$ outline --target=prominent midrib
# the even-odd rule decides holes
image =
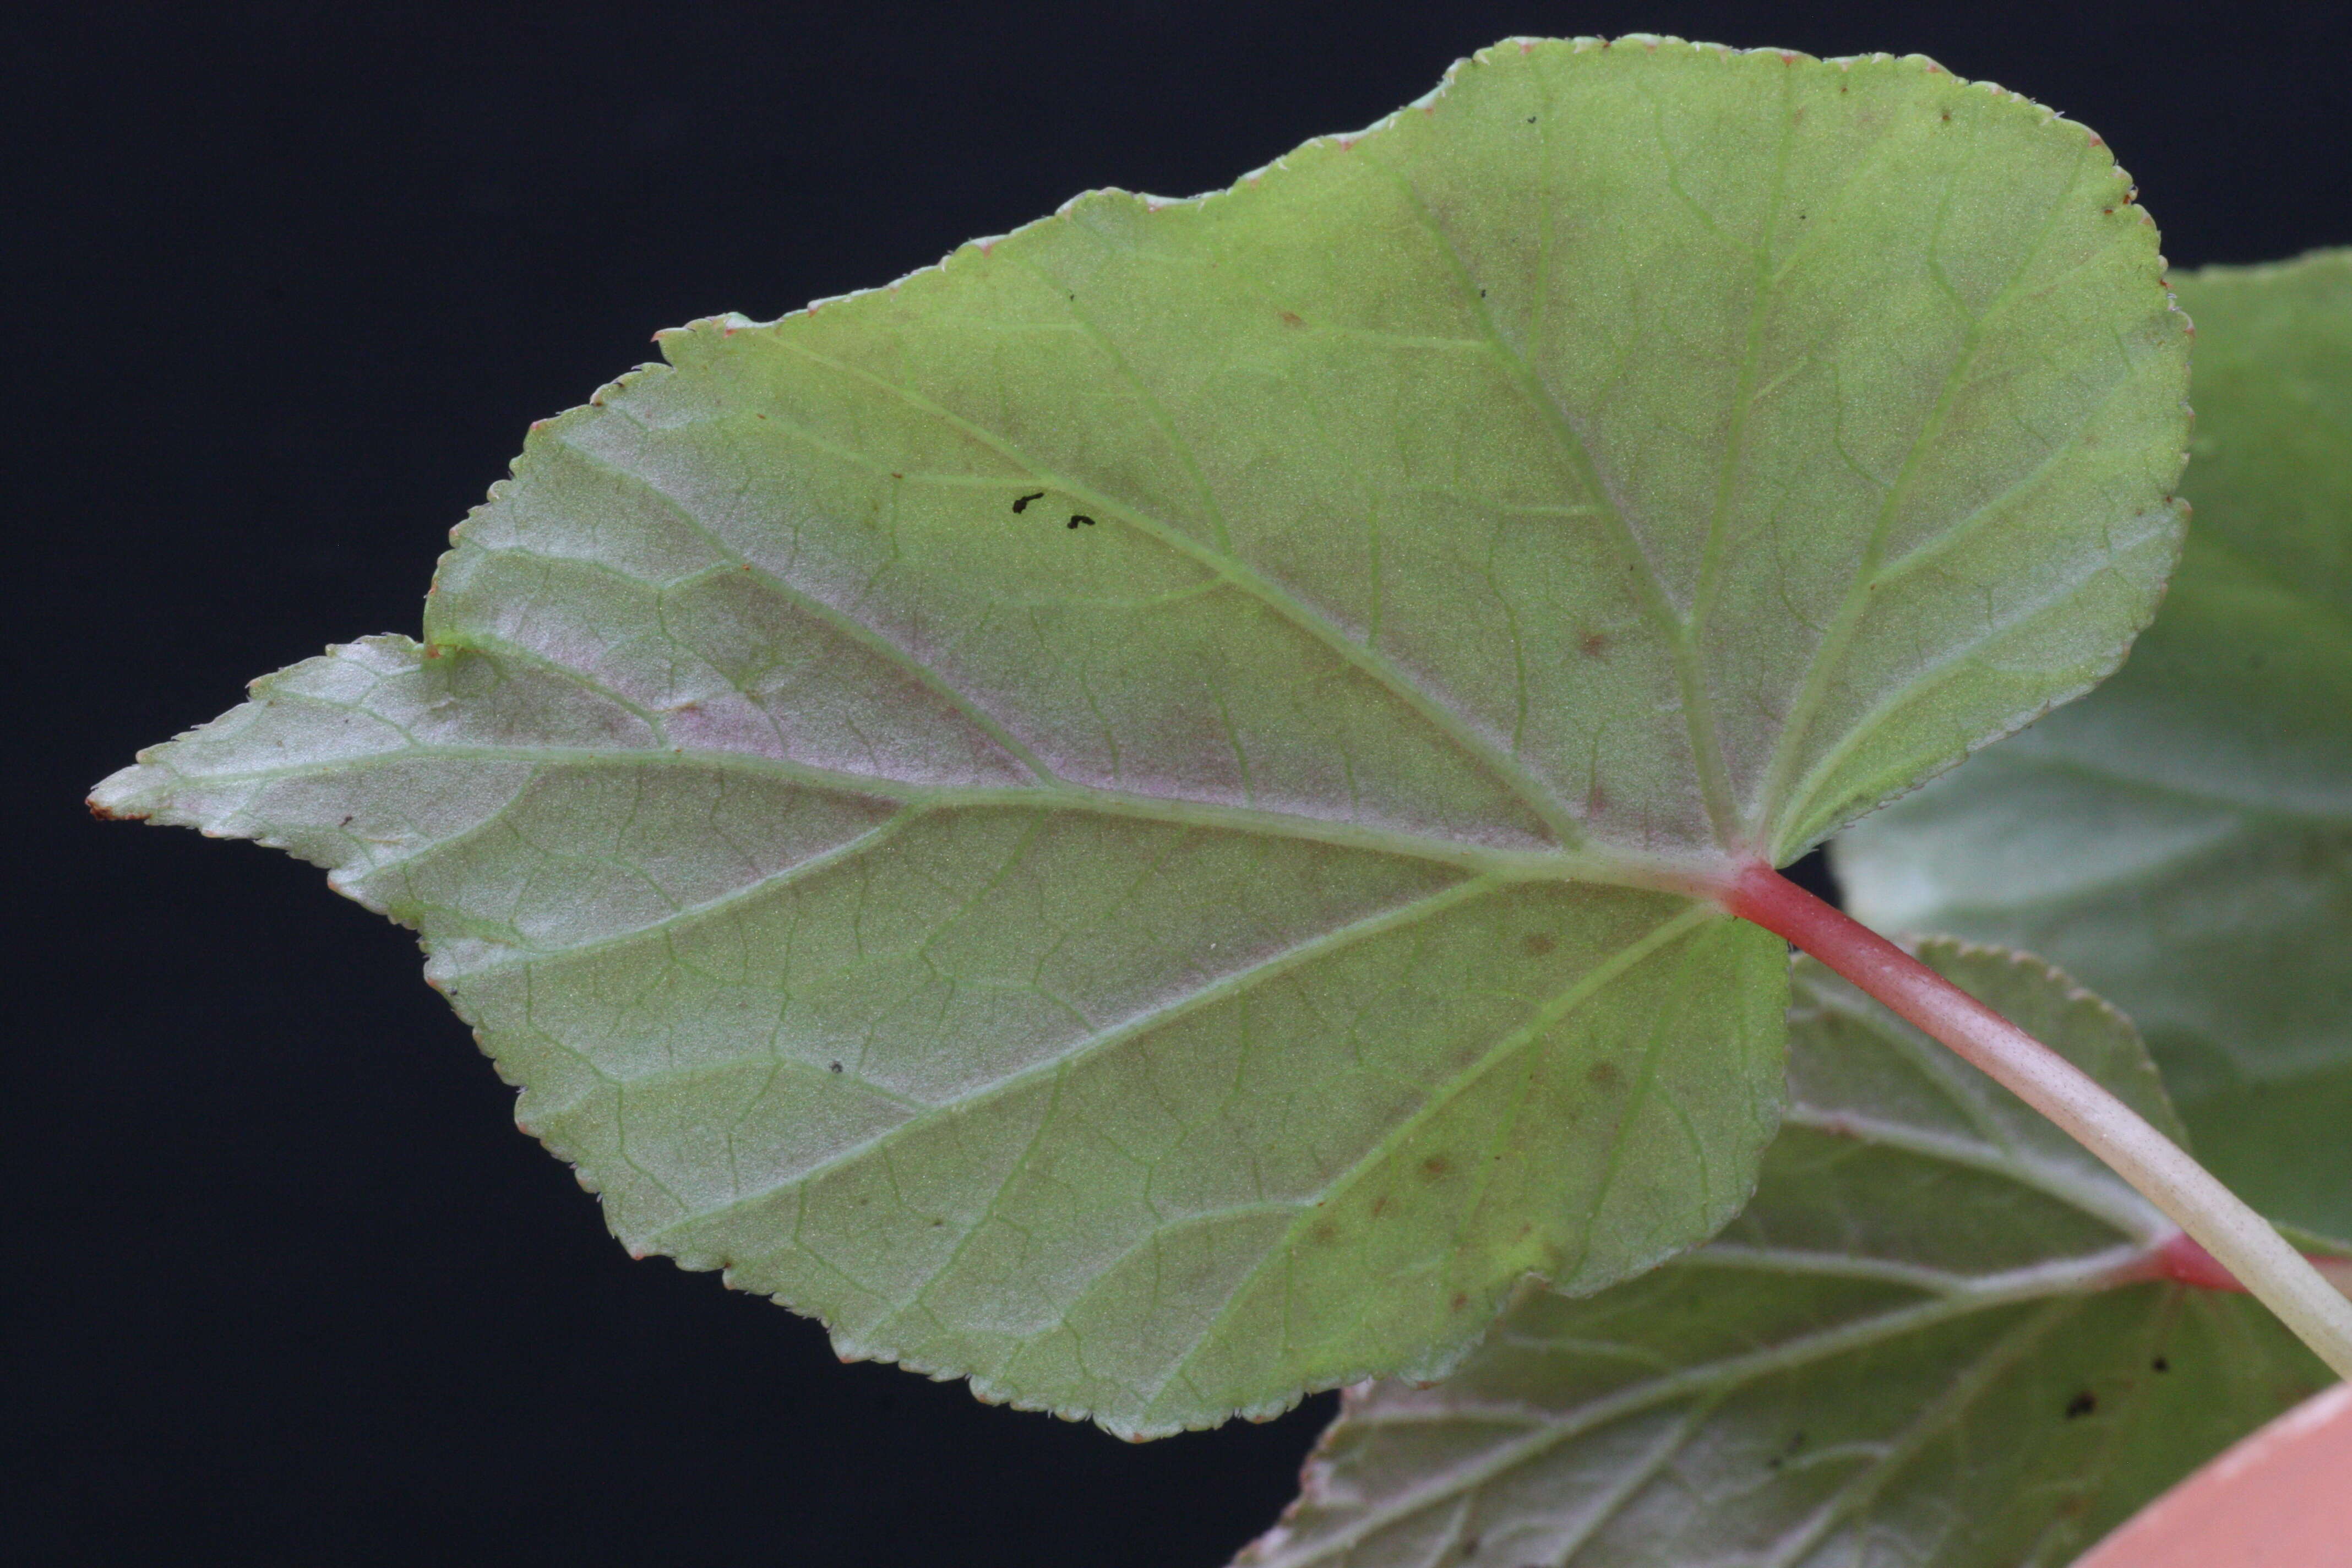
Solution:
[[[938,810],[992,808],[1069,811],[1361,849],[1442,864],[1512,881],[1573,881],[1672,891],[1687,890],[1694,868],[1687,861],[1626,851],[1513,850],[1278,811],[1070,785],[928,785],[905,783],[739,752],[412,742],[397,750],[268,768],[179,775],[213,784],[255,783],[434,760],[498,762],[567,767],[669,767],[742,773],[832,793]]]

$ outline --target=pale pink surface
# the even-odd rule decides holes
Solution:
[[[2339,1384],[2315,1396],[2237,1444],[2151,1504],[2076,1563],[2074,1568],[2352,1568],[2352,1384]]]

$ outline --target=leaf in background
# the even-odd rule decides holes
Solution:
[[[1353,1391],[1308,1463],[1304,1498],[1240,1562],[1264,1568],[1657,1567],[1735,1563],[1756,1568],[1883,1563],[1915,1568],[2055,1568],[2225,1444],[2327,1381],[2326,1370],[2251,1298],[2117,1279],[2172,1228],[2120,1181],[2021,1102],[1808,959],[1795,975],[1789,1127],[1768,1152],[1756,1200],[1716,1243],[1584,1301],[1530,1289],[1456,1375],[1429,1388],[1386,1383]],[[2083,1067],[2159,1126],[2179,1132],[2145,1051],[2122,1016],[2033,959],[1939,940],[1919,956]]]
[[[2044,952],[2127,1009],[2147,1036],[2208,1165],[2261,1209],[2340,1236],[2352,1236],[2352,253],[2336,252],[2270,268],[2207,269],[2175,280],[2197,324],[2194,457],[2182,488],[2198,510],[2188,550],[2162,613],[2113,682],[1855,830],[1837,846],[1837,867],[1857,917],[1885,929],[1947,931]]]
[[[1744,1203],[1782,1095],[1783,946],[1677,889],[1761,849],[1778,859],[2106,671],[2149,610],[2175,552],[2185,343],[2147,220],[2097,138],[2011,94],[1887,58],[1841,63],[1646,41],[1498,46],[1372,132],[1312,142],[1221,195],[1176,204],[1106,192],[917,275],[761,327],[730,317],[664,335],[668,358],[543,426],[441,568],[422,645],[378,637],[261,681],[252,703],[101,785],[101,807],[277,843],[331,868],[337,888],[424,931],[433,974],[522,1092],[519,1120],[581,1168],[622,1238],[825,1318],[844,1352],[971,1376],[979,1392],[1145,1435],[1285,1407],[1305,1388],[1451,1364],[1528,1271],[1589,1291],[1709,1236]]]

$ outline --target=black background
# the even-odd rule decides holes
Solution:
[[[35,1563],[373,1563],[1213,1565],[1273,1519],[1329,1399],[1279,1422],[1133,1447],[885,1367],[836,1365],[815,1326],[665,1264],[627,1262],[565,1170],[511,1129],[509,1095],[418,974],[411,937],[323,891],[315,870],[248,847],[89,821],[79,796],[136,750],[233,704],[244,680],[364,632],[410,630],[443,534],[502,472],[526,426],[650,354],[651,331],[727,308],[761,317],[899,274],[1101,184],[1178,195],[1218,186],[1314,133],[1359,127],[1426,89],[1453,58],[1508,34],[1649,31],[1825,53],[1915,50],[2026,92],[2100,130],[2139,181],[2176,264],[2264,259],[2352,238],[2342,77],[2352,26],[2338,6],[2050,5],[2019,16],[1959,5],[1505,4],[1209,5],[1111,1],[1082,6],[91,6],[5,40],[9,255],[13,658],[15,969],[0,1067],[2,1538]]]

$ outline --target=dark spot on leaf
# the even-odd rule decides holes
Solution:
[[[1096,525],[1096,520],[1085,514],[1073,514],[1066,526],[1073,530],[1082,525],[1090,526]]]
[[[1949,121],[1953,116],[1948,109],[1941,112],[1941,120],[1945,121]]]
[[[1612,1087],[1620,1081],[1622,1075],[1619,1068],[1612,1062],[1602,1060],[1594,1062],[1588,1069],[1585,1076],[1589,1083],[1597,1088],[1605,1089]]]
[[[1610,646],[1611,640],[1607,635],[1598,632],[1587,632],[1580,640],[1580,650],[1585,657],[1597,658],[1603,654]]]
[[[946,1223],[943,1218],[934,1218],[930,1225],[935,1228],[943,1226]]]
[[[1386,1211],[1391,1201],[1391,1197],[1384,1194],[1374,1202],[1370,1211],[1371,1217],[1379,1217]]]
[[[2150,1364],[2152,1371],[2160,1373],[2168,1372],[2169,1368],[2168,1359],[2160,1355],[2154,1358]]]
[[[2074,1419],[2092,1414],[2096,1410],[2096,1397],[2092,1392],[2085,1390],[2077,1394],[2065,1407],[2064,1415],[2067,1419]]]
[[[1318,1222],[1309,1232],[1310,1239],[1319,1244],[1328,1244],[1337,1238],[1338,1232],[1336,1225],[1328,1218]]]
[[[1439,1179],[1449,1173],[1452,1168],[1448,1160],[1444,1155],[1433,1155],[1422,1163],[1420,1169],[1424,1177],[1433,1180]]]
[[[1046,492],[1040,491],[1028,493],[1015,498],[1012,503],[1012,511],[1016,514],[1024,512],[1030,502],[1042,498]]]
[[[843,1064],[838,1060],[829,1063],[829,1071],[835,1074],[841,1074],[844,1070]]]
[[[1552,936],[1543,933],[1535,933],[1523,938],[1521,944],[1524,952],[1529,958],[1538,958],[1548,955],[1555,950],[1557,943]]]
[[[348,826],[354,819],[353,815],[345,815],[341,820],[339,826]]]
[[[1482,300],[1487,297],[1487,290],[1482,287],[1479,290],[1479,296]]]
[[[1279,317],[1285,325],[1295,328],[1303,325],[1303,318],[1295,311],[1285,310],[1278,312]]]
[[[1451,1299],[1450,1310],[1460,1311],[1467,1305],[1467,1293],[1458,1292]]]
[[[1537,122],[1537,116],[1531,115],[1527,118],[1527,123],[1533,124]]]

